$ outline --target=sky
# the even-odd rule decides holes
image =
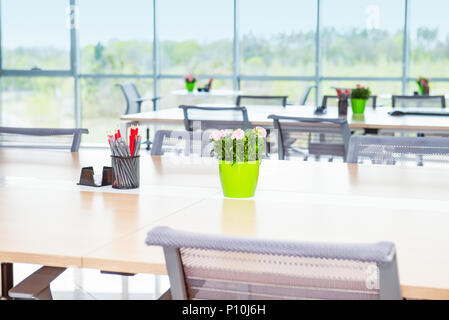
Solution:
[[[70,0],[2,0],[2,37],[3,45],[9,48],[21,46],[50,46],[69,49],[68,7]],[[128,40],[132,39],[153,41],[153,6],[151,0],[79,0],[79,25],[81,45],[94,44],[100,41],[106,42],[112,39]],[[194,39],[205,42],[221,39],[233,39],[233,0],[159,0],[159,30],[160,40],[185,40]],[[309,31],[314,29],[316,24],[316,0],[240,0],[240,34],[250,33],[263,37],[281,32],[288,33],[295,31]],[[323,27],[334,27],[340,30],[356,27],[365,27],[385,29],[395,32],[403,28],[404,20],[404,0],[322,0],[322,19]],[[412,34],[417,26],[438,27],[440,31],[440,38],[444,38],[449,31],[449,21],[446,17],[449,7],[449,0],[412,0],[411,17]]]

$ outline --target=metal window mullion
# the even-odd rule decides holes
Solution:
[[[158,30],[159,26],[158,15],[158,0],[153,0],[153,76],[152,74],[153,80],[153,94],[155,98],[159,96],[160,88],[159,84],[160,78],[159,79],[160,74],[160,70],[159,47],[159,39]],[[153,108],[157,109],[158,104],[157,100]]]
[[[322,59],[321,36],[321,19],[322,15],[321,4],[321,0],[317,0],[317,7],[316,36],[315,43],[316,47],[315,68],[315,86],[316,84],[315,101],[316,105],[319,105],[319,99],[321,95],[321,87],[322,65]]]
[[[73,20],[70,21],[70,30],[71,52],[70,56],[71,58],[71,73],[74,79],[74,104],[75,126],[76,128],[80,128],[82,125],[82,106],[81,99],[80,76],[79,78],[80,70],[80,51],[79,42],[78,25],[78,21],[77,0],[70,0],[70,15],[73,9]]]
[[[410,0],[404,0],[404,6],[405,4],[404,13],[404,19],[403,42],[403,59],[402,64],[403,62],[402,75],[402,91],[403,95],[406,95],[408,90],[409,67],[410,59],[410,32],[409,28],[410,4]]]
[[[234,0],[234,13],[233,17],[234,17],[233,29],[234,33],[233,40],[233,84],[234,90],[240,90],[240,63],[239,32],[239,0]]]

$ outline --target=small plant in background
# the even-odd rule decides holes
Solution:
[[[362,86],[359,84],[357,84],[356,88],[352,90],[351,95],[351,99],[358,99],[367,100],[369,99],[371,95],[371,91],[370,88]]]
[[[185,82],[188,83],[195,83],[197,80],[198,79],[190,74],[185,76],[184,75]]]
[[[351,95],[351,91],[350,89],[340,90],[342,89],[337,89],[337,94],[338,100],[343,101],[348,100]]]
[[[430,91],[430,87],[429,84],[430,80],[431,79],[420,76],[416,81],[417,84],[421,95],[429,95]]]
[[[232,164],[251,161],[256,161],[260,160],[265,151],[265,140],[267,133],[265,129],[261,127],[255,127],[257,128],[247,130],[237,129],[229,133],[222,130],[213,132],[210,136],[210,139],[213,143],[213,148],[211,153],[216,156],[218,160],[222,161],[231,162]]]

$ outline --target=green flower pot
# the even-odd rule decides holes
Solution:
[[[196,81],[192,82],[187,82],[186,80],[186,88],[188,92],[193,92],[194,90]]]
[[[219,173],[224,196],[230,198],[249,198],[254,196],[256,189],[258,180],[260,161],[252,161],[232,164],[232,163],[224,161],[219,161]]]
[[[353,114],[363,114],[365,110],[367,100],[365,99],[351,99],[351,105]]]

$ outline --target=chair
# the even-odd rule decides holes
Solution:
[[[200,122],[201,126],[197,129],[204,131],[212,129],[232,129],[239,128],[246,129],[250,128],[250,125],[246,107],[203,107],[182,105],[178,107],[183,110],[184,118],[184,123],[186,131],[191,131],[195,130],[194,122]]]
[[[262,96],[242,95],[238,95],[237,98],[236,102],[236,106],[239,107],[243,105],[247,106],[248,105],[279,105],[283,107],[287,106],[287,100],[288,96]]]
[[[271,115],[267,117],[274,120],[274,127],[277,131],[278,139],[278,155],[280,160],[284,160],[294,153],[301,155],[304,160],[308,160],[309,156],[314,155],[317,160],[322,156],[328,156],[328,161],[333,161],[333,157],[342,157],[345,161],[350,137],[351,135],[348,124],[346,119],[342,118],[333,119],[321,118],[305,118]]]
[[[364,163],[364,160],[368,160],[373,164],[385,164],[389,165],[414,163],[419,166],[427,165],[444,166],[449,165],[449,138],[429,137],[406,137],[384,136],[352,136],[349,145],[347,163]]]
[[[143,102],[151,100],[153,104],[153,110],[156,111],[157,107],[157,102],[161,97],[147,98],[142,98],[139,93],[134,83],[127,82],[118,84],[120,87],[125,97],[126,102],[127,106],[126,107],[125,114],[132,114],[141,113],[141,106]],[[146,141],[142,143],[147,145],[147,150],[151,149],[150,148],[151,142],[149,138],[149,127],[146,130]]]
[[[446,101],[444,95],[438,96],[420,96],[416,95],[410,96],[404,96],[392,95],[392,108],[400,107],[401,108],[419,108],[423,107],[438,108],[446,108]]]
[[[211,156],[210,150],[211,151],[209,139],[200,133],[196,133],[191,131],[158,130],[155,135],[155,136],[151,150],[151,156],[161,156],[169,153],[178,155],[189,156],[195,154],[207,157]]]
[[[5,127],[0,127],[0,136],[5,135],[9,136],[13,135],[34,136],[40,137],[51,136],[73,136],[71,147],[71,152],[78,152],[80,146],[81,138],[81,134],[87,134],[90,132],[86,129],[70,129],[48,128],[27,128]]]
[[[298,103],[298,105],[306,105],[307,101],[311,91],[315,88],[316,90],[316,85],[309,85],[305,90]]]
[[[323,98],[322,102],[322,106],[326,107],[333,106],[337,107],[338,105],[338,96],[336,96],[324,95]],[[377,105],[377,96],[370,96],[370,97],[367,102],[367,103],[371,103],[372,108],[375,109],[376,109]],[[350,100],[349,98],[349,102],[350,104]]]
[[[163,246],[166,265],[170,282],[170,292],[172,299],[179,300],[186,299],[222,299],[226,300],[267,299],[348,299],[390,300],[402,298],[396,259],[395,244],[388,242],[381,242],[374,244],[341,244],[279,241],[201,234],[180,231],[165,227],[158,227],[148,232],[146,240],[147,245]]]

